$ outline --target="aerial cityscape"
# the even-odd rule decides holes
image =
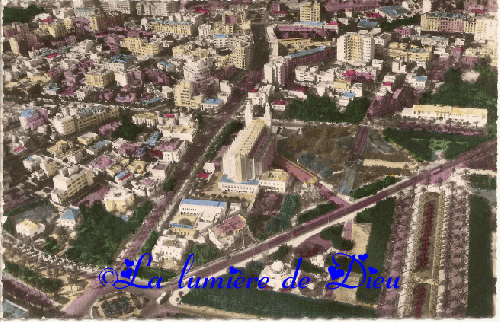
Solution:
[[[498,3],[494,0],[76,0],[3,0],[2,99],[3,144],[2,199],[2,314],[5,319],[36,318],[76,319],[155,318],[251,319],[260,318],[486,318],[495,316],[497,123],[498,77],[497,54]]]

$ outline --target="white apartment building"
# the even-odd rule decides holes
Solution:
[[[83,168],[79,168],[78,166],[73,166],[69,168],[64,168],[60,170],[60,173],[53,178],[54,184],[54,190],[51,194],[51,198],[55,203],[60,203],[75,195],[84,188],[93,184],[93,174],[91,170]]]
[[[76,132],[76,128],[75,123],[73,117],[69,116],[59,115],[61,116],[57,116],[52,120],[52,124],[57,132],[63,135],[68,135],[72,134]]]
[[[135,6],[136,1],[128,0],[102,0],[104,1],[100,1],[102,7],[104,11],[109,12],[117,11],[122,13],[125,14],[132,14],[132,12]]]
[[[360,61],[368,63],[374,58],[375,50],[374,38],[370,35],[349,32],[342,36],[337,39],[337,60],[344,61]]]

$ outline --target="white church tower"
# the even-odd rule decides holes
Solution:
[[[271,110],[269,102],[266,102],[265,109],[264,119],[265,123],[268,128],[271,128],[272,124],[272,119]]]
[[[253,120],[253,106],[249,99],[246,103],[245,114],[245,126],[246,128],[250,127],[251,124]]]

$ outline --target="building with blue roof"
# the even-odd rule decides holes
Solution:
[[[355,93],[351,92],[345,92],[344,95],[344,97],[351,99],[352,99],[356,96]]]
[[[136,58],[132,55],[119,54],[112,57],[104,64],[105,68],[110,70],[117,71],[125,71],[129,69],[133,64],[135,59]]]
[[[182,233],[184,229],[188,229],[193,228],[200,231],[204,230],[216,222],[219,218],[223,218],[227,211],[227,203],[223,201],[191,199],[184,198],[180,204],[178,213],[172,218],[171,227],[173,233]],[[172,222],[178,224],[177,226],[172,226]]]
[[[44,124],[48,121],[47,111],[44,109],[40,109],[37,111],[34,110],[29,108],[27,108],[21,112],[19,118],[21,125],[22,128],[27,130],[28,129],[34,130]]]
[[[359,28],[377,28],[379,26],[378,22],[374,21],[370,21],[365,19],[360,19],[360,20],[357,26]]]
[[[249,181],[239,183],[232,180],[226,175],[223,175],[220,180],[219,184],[220,188],[224,191],[229,191],[233,192],[253,194],[257,193],[257,192],[259,188],[259,181],[255,180],[247,180]]]
[[[321,46],[314,49],[304,51],[292,54],[287,55],[292,58],[297,58],[313,54],[324,50],[324,47]]]
[[[401,6],[387,6],[385,7],[380,7],[376,9],[376,13],[377,12],[391,20],[393,20],[405,17],[409,12],[407,9]]]
[[[226,207],[227,203],[223,201],[206,200],[194,199],[184,199],[181,201],[181,205],[197,206],[206,207]]]
[[[26,109],[22,111],[20,116],[23,117],[27,118],[32,116],[36,114],[36,111],[32,110],[33,109],[26,108]]]
[[[217,98],[208,98],[204,100],[201,105],[201,110],[212,110],[212,111],[221,107],[222,107],[223,103],[223,102],[221,99]]]
[[[66,209],[57,221],[58,225],[66,228],[72,231],[81,223],[81,212],[79,208],[73,207],[69,207],[71,208]]]

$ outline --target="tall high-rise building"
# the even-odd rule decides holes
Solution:
[[[224,177],[236,183],[242,183],[257,179],[268,170],[273,160],[275,153],[275,136],[272,132],[271,128],[272,124],[272,118],[269,103],[265,106],[265,114],[263,118],[253,119],[253,108],[250,102],[247,102],[245,113],[245,128],[239,132],[235,140],[223,155],[222,164],[222,169]]]
[[[232,49],[232,53],[230,55],[230,63],[234,65],[237,68],[244,69],[248,69],[250,64],[251,58],[251,48],[252,44],[251,43],[240,41],[242,42],[237,43]]]
[[[303,22],[307,22],[311,21],[316,22],[320,21],[320,10],[321,8],[319,3],[317,2],[306,2],[301,5],[300,10],[300,21]]]
[[[370,62],[374,58],[375,50],[375,46],[373,36],[354,33],[348,33],[338,38],[337,43],[337,60],[344,61],[357,61]]]
[[[101,3],[102,7],[105,12],[111,12],[115,11],[120,12],[124,14],[132,14],[132,12],[136,13],[135,8],[135,1],[127,0],[102,0]]]

